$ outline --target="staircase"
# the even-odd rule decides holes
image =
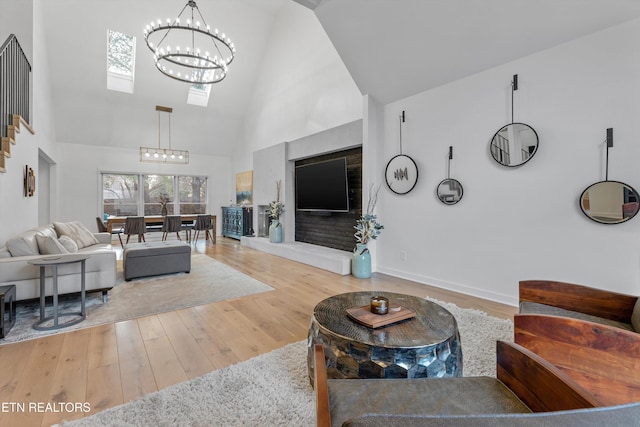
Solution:
[[[20,132],[22,125],[33,134],[33,129],[29,126],[30,110],[30,78],[31,66],[15,35],[11,34],[0,47],[0,136],[1,140],[0,147],[0,172],[6,172],[6,159],[11,157],[11,145],[16,144],[16,134]]]
[[[12,124],[6,125],[6,137],[1,137],[0,166],[0,172],[5,173],[6,169],[5,165],[6,159],[11,157],[11,145],[16,145],[16,134],[20,133],[21,126],[28,130],[31,134],[35,133],[32,127],[19,115],[14,114],[12,117]]]

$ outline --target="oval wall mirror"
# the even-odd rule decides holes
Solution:
[[[440,182],[437,188],[437,195],[440,201],[447,205],[451,205],[455,204],[459,202],[463,195],[463,188],[460,182],[455,179],[447,178]]]
[[[523,123],[511,123],[504,126],[494,134],[490,146],[491,155],[499,164],[509,167],[519,166],[529,161],[537,151],[539,143],[538,135],[532,127]]]
[[[601,181],[591,185],[584,190],[580,198],[580,206],[583,213],[589,218],[594,221],[605,224],[616,224],[628,221],[635,216],[640,208],[640,197],[634,188],[621,182],[615,181]]]

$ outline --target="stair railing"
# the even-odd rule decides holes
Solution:
[[[0,136],[7,137],[7,126],[13,124],[13,114],[19,115],[28,123],[30,123],[30,78],[31,66],[15,35],[11,34],[0,48]]]

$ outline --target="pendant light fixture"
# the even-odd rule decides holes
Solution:
[[[195,1],[189,0],[175,19],[168,18],[165,22],[159,19],[148,24],[144,31],[145,42],[154,55],[155,64],[158,70],[165,75],[174,79],[192,84],[201,85],[211,84],[219,82],[226,77],[229,64],[233,61],[236,50],[234,45],[228,36],[217,29],[212,29],[206,23]]]
[[[171,148],[171,123],[170,116],[173,111],[171,107],[156,106],[156,111],[158,111],[158,147],[156,148],[141,146],[139,150],[140,162],[160,163],[189,164],[189,152],[186,150],[177,150]],[[167,113],[169,117],[168,120],[168,148],[161,148],[161,113]]]

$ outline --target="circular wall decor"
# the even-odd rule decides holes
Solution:
[[[628,221],[634,217],[640,209],[640,197],[634,188],[624,183],[616,181],[601,181],[591,185],[583,191],[580,197],[580,207],[583,213],[591,220],[604,224],[616,224]]]
[[[417,182],[418,176],[418,171],[417,166],[413,159],[406,155],[401,154],[395,156],[388,162],[385,173],[386,183],[390,190],[397,194],[406,194],[414,188]]]
[[[455,179],[447,178],[440,182],[436,190],[438,199],[443,203],[448,205],[452,205],[458,203],[461,199],[463,195],[463,188],[460,182]]]
[[[447,178],[441,181],[436,188],[436,195],[441,202],[447,205],[453,205],[459,202],[463,195],[463,188],[461,184],[458,180],[450,178],[451,162],[453,158],[453,146],[450,145],[448,155]]]
[[[522,123],[511,123],[500,128],[494,135],[491,141],[490,148],[492,157],[499,163],[505,166],[510,167],[519,166],[527,162],[534,156],[537,151],[539,143],[539,139],[535,130],[529,125]]]

